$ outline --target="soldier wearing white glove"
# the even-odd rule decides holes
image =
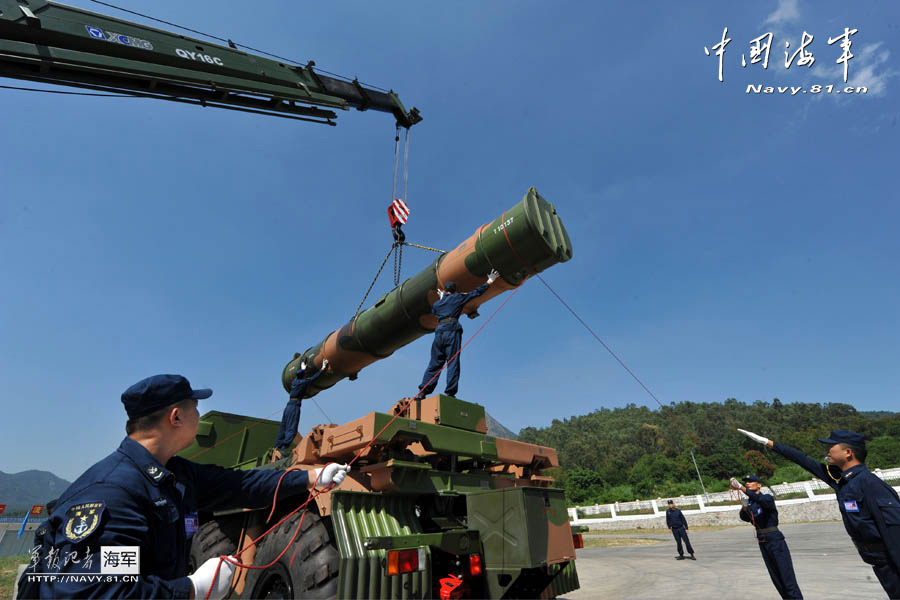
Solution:
[[[345,479],[351,468],[349,465],[345,464],[330,463],[324,467],[315,469],[314,474],[310,479],[313,484],[323,486],[327,486],[333,483],[334,487],[338,487]]]
[[[749,431],[738,428],[737,430],[752,440],[769,448],[773,448],[773,442],[767,438],[764,437]]]
[[[432,312],[437,320],[429,363],[422,378],[416,398],[421,400],[433,392],[437,386],[439,374],[446,364],[446,382],[445,395],[456,396],[459,384],[461,358],[460,354],[463,329],[459,321],[467,303],[484,294],[501,275],[493,268],[488,275],[486,282],[473,290],[465,293],[457,293],[456,282],[446,281],[437,291],[439,298],[432,306]],[[476,312],[470,312],[469,316],[476,316]]]
[[[191,591],[191,600],[203,600],[209,591],[209,600],[223,600],[228,593],[235,569],[234,565],[216,556],[205,561],[193,574],[188,575],[193,587]],[[222,564],[217,573],[216,572],[220,559]]]

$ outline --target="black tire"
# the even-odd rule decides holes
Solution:
[[[234,554],[239,544],[243,521],[243,516],[213,519],[202,524],[192,538],[188,561],[189,572],[193,573],[196,569],[209,559],[217,556]]]
[[[302,598],[306,599],[327,600],[337,598],[339,553],[326,526],[317,514],[308,511],[303,519],[302,528],[294,542],[287,549],[280,560],[267,569],[252,569],[248,575],[244,597],[268,600]],[[265,565],[271,563],[289,544],[297,528],[302,513],[297,513],[288,519],[264,538],[254,559],[254,565]]]

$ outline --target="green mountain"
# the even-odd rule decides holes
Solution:
[[[44,505],[49,501],[57,498],[67,489],[71,482],[65,480],[47,471],[29,470],[18,473],[8,474],[0,471],[0,504],[8,505],[3,516],[10,516],[10,513],[26,510],[37,504]]]
[[[526,427],[519,434],[519,440],[556,448],[561,466],[554,475],[557,485],[565,488],[570,503],[589,504],[699,493],[699,484],[691,453],[695,457],[707,491],[727,490],[728,477],[755,472],[772,484],[784,481],[795,481],[809,477],[799,467],[738,433],[737,428],[746,429],[796,448],[813,457],[823,456],[823,446],[815,439],[826,437],[831,430],[848,429],[860,432],[867,437],[868,455],[866,462],[870,468],[888,468],[900,466],[900,413],[862,413],[849,404],[785,403],[776,398],[769,402],[742,403],[733,398],[717,403],[678,402],[656,410],[632,404],[616,409],[601,408],[585,415],[555,421],[548,427]]]
[[[486,419],[488,434],[495,437],[517,440],[518,436],[489,415],[486,412]]]

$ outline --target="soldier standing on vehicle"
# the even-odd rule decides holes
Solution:
[[[460,352],[463,329],[458,320],[466,303],[484,293],[500,275],[495,269],[489,273],[486,283],[467,293],[456,294],[456,284],[451,281],[445,282],[443,290],[437,290],[440,298],[432,307],[432,313],[438,318],[438,325],[434,332],[434,338],[431,350],[431,358],[420,385],[420,391],[415,398],[421,399],[432,393],[437,384],[437,375],[448,361],[445,394],[454,397],[458,390],[460,371]]]
[[[740,520],[754,524],[762,556],[773,583],[782,599],[802,599],[802,593],[797,583],[790,553],[783,534],[778,529],[778,512],[772,495],[761,493],[761,479],[755,475],[748,475],[743,478],[744,486],[735,477],[730,480],[731,488],[747,494],[741,498],[742,508],[739,513]]]
[[[320,377],[326,370],[329,364],[327,359],[323,359],[321,369],[311,376],[306,377],[307,366],[306,362],[302,362],[297,370],[291,383],[289,399],[283,413],[283,417],[279,428],[274,447],[277,452],[276,459],[285,456],[298,431],[302,405],[302,400],[308,396],[307,391],[310,385]]]
[[[670,499],[667,503],[668,507],[666,513],[666,524],[676,541],[678,554],[676,560],[684,560],[684,553],[682,543],[682,539],[686,545],[691,560],[696,560],[693,549],[690,542],[687,534],[688,524],[681,510],[676,507],[674,501]]]
[[[117,450],[88,469],[61,495],[50,518],[37,530],[31,562],[19,581],[19,598],[204,598],[211,587],[210,599],[219,600],[227,595],[235,566],[223,561],[216,576],[219,557],[210,559],[188,575],[185,515],[199,511],[264,506],[273,502],[276,487],[283,472],[272,470],[235,470],[195,463],[175,455],[193,444],[199,424],[198,400],[210,397],[211,389],[192,389],[187,379],[179,375],[154,375],[129,387],[121,396],[127,415],[126,436]],[[317,470],[288,472],[281,483],[279,498],[300,495],[315,485],[340,485],[350,466],[333,464]],[[108,565],[110,550],[117,551],[116,560],[129,558],[139,566],[138,576],[99,576],[101,565]],[[130,554],[126,556],[117,552],[124,546]]]
[[[833,430],[829,437],[817,439],[827,446],[826,463],[818,462],[795,449],[742,429],[737,430],[751,439],[772,449],[805,469],[834,489],[845,528],[856,546],[862,560],[873,567],[875,574],[890,598],[900,598],[900,498],[895,490],[870,471],[864,463],[867,455],[866,443],[863,434],[846,430]]]

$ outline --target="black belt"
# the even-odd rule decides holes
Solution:
[[[774,527],[762,528],[763,529],[758,528],[757,530],[757,534],[765,534],[769,533],[778,532],[779,531],[777,526],[772,526]]]
[[[887,551],[885,544],[879,541],[875,541],[864,543],[853,541],[859,552],[881,552],[883,553]]]
[[[438,321],[438,324],[442,324],[450,322],[454,322],[458,321],[458,319],[453,317],[447,317],[449,318],[445,318]]]

